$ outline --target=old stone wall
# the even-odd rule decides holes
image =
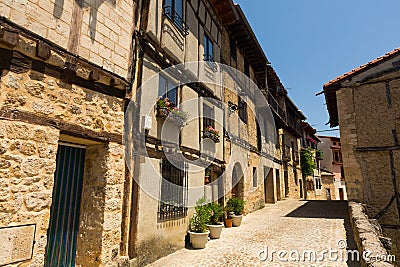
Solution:
[[[36,242],[34,248],[34,259],[30,261],[29,266],[43,266],[44,255],[47,239],[47,229],[49,224],[50,210],[56,162],[57,145],[59,137],[59,131],[53,128],[40,126],[14,121],[0,120],[0,205],[0,226],[18,225],[32,223],[36,224]]]
[[[342,151],[348,198],[359,201],[367,205],[369,213],[374,216],[388,205],[394,193],[393,178],[396,178],[397,188],[400,184],[398,176],[400,168],[399,153],[396,149],[390,152],[383,147],[395,147],[398,137],[398,122],[399,102],[399,80],[394,80],[387,84],[384,82],[343,89],[337,92],[337,97],[341,134]],[[397,251],[399,246],[398,231],[391,228],[399,225],[399,216],[395,201],[380,218],[379,222],[384,225],[386,234],[393,239],[393,250]],[[393,156],[391,161],[391,152]]]
[[[107,144],[103,144],[87,146],[85,158],[85,170],[83,184],[79,230],[77,245],[77,258],[76,262],[77,266],[115,266],[124,252],[120,252],[122,213],[122,201],[124,189],[125,167],[124,149],[122,145],[112,143]]]
[[[379,225],[376,220],[369,220],[365,206],[359,203],[354,202],[350,202],[348,207],[351,225],[355,236],[354,237],[357,244],[358,249],[360,253],[367,252],[367,251],[371,253],[369,259],[363,259],[361,263],[362,266],[377,266],[375,267],[395,266],[391,256],[394,256],[390,253],[388,253],[387,249],[390,249],[390,240],[383,237],[382,235],[382,231]],[[383,258],[387,260],[380,260],[376,257]]]
[[[0,226],[18,225],[29,223],[37,223],[36,241],[33,260],[26,263],[25,266],[43,266],[49,221],[58,143],[60,139],[66,141],[64,136],[60,135],[60,128],[75,136],[85,137],[87,131],[92,135],[122,137],[123,125],[123,99],[105,95],[77,85],[63,82],[55,76],[32,70],[17,73],[10,70],[3,70],[0,83],[0,108],[2,116],[0,120],[0,155],[1,183]],[[88,149],[87,160],[99,161],[91,168],[86,167],[84,183],[94,186],[83,194],[85,205],[81,218],[80,238],[85,240],[85,246],[96,245],[93,249],[83,248],[89,252],[86,256],[92,264],[106,266],[112,261],[116,262],[121,254],[119,250],[121,239],[121,204],[124,176],[124,156],[122,146],[111,142],[105,149],[103,154]],[[90,229],[102,234],[99,239],[92,239]],[[85,212],[94,212],[102,209],[103,213],[99,213],[89,217]],[[81,143],[90,146],[97,142],[86,140]],[[81,249],[78,244],[78,256],[82,255]],[[97,179],[102,179],[102,182],[93,182]],[[94,160],[95,154],[100,157]],[[104,197],[101,203],[101,193]],[[99,186],[103,181],[104,187]]]
[[[107,96],[73,84],[68,84],[48,75],[31,70],[26,73],[19,74],[8,71],[3,71],[0,86],[0,109],[10,109],[28,112],[36,115],[63,121],[80,126],[84,128],[100,132],[104,131],[118,134],[122,134],[123,128],[123,100],[115,97]]]
[[[69,51],[82,57],[102,67],[123,77],[127,78],[128,72],[134,22],[134,2],[125,0],[119,1],[89,1],[67,0],[63,1],[51,0],[42,0],[38,1],[28,0],[20,0],[16,1],[9,0],[0,2],[0,14],[8,19]]]
[[[356,200],[362,202],[364,201],[364,182],[362,177],[361,168],[359,161],[353,148],[358,146],[356,122],[356,117],[353,99],[353,89],[343,89],[336,92],[337,97],[338,112],[340,123],[340,130],[342,149],[342,155],[343,163],[346,179],[346,186],[349,200]]]

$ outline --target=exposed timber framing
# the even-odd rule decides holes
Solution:
[[[44,126],[53,127],[60,130],[61,133],[72,136],[84,138],[91,140],[105,142],[112,142],[122,144],[122,135],[120,134],[101,131],[97,132],[81,126],[74,124],[69,123],[64,121],[46,116],[39,115],[35,113],[15,109],[11,109],[3,106],[0,110],[0,120],[17,121],[25,122],[26,123]]]

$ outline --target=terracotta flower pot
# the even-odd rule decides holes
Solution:
[[[233,222],[233,226],[235,227],[239,227],[241,224],[243,215],[232,215]]]
[[[194,249],[200,249],[205,248],[207,241],[208,243],[208,238],[210,231],[208,231],[204,233],[198,233],[189,231],[190,237],[190,241]]]
[[[226,218],[225,221],[225,227],[227,228],[231,228],[232,227],[233,219],[229,218]]]
[[[219,239],[222,231],[223,225],[221,224],[217,225],[207,225],[208,228],[210,232],[210,238],[213,239]]]

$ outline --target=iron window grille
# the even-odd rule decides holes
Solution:
[[[189,33],[189,28],[186,23],[183,19],[175,10],[172,6],[165,6],[163,10],[163,14],[170,20],[171,20],[176,27],[181,31],[184,36],[188,35]]]
[[[163,159],[161,165],[162,175],[160,199],[159,206],[158,215],[158,219],[162,221],[173,219],[183,218],[187,216],[188,183],[188,167],[187,163],[179,162],[173,162],[173,164],[166,159]]]

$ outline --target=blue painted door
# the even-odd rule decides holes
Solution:
[[[81,198],[85,155],[85,149],[83,148],[59,145],[57,155],[57,159],[56,170],[54,178],[54,185],[52,203],[50,214],[50,222],[48,230],[45,263],[45,267],[66,267],[75,266],[76,248],[76,243],[79,225],[79,219]]]

